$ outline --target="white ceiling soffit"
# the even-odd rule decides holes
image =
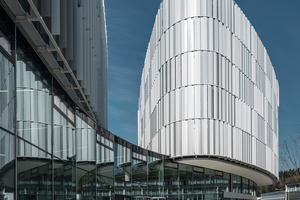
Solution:
[[[249,164],[236,162],[233,160],[227,160],[219,159],[216,157],[205,156],[201,157],[201,155],[193,158],[189,157],[185,158],[174,158],[175,162],[196,166],[217,170],[241,176],[245,178],[247,178],[253,181],[258,185],[256,186],[262,186],[275,184],[277,182],[277,178],[269,173],[262,169],[258,169],[258,168]],[[251,168],[254,167],[256,168]]]

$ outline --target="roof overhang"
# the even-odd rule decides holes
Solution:
[[[277,177],[266,170],[263,169],[253,165],[232,159],[225,157],[221,157],[206,155],[199,155],[195,156],[187,156],[175,157],[171,157],[174,161],[179,163],[208,168],[238,175],[249,179],[253,181],[259,186],[271,185],[276,183],[278,182]]]

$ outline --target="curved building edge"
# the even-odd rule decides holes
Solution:
[[[206,155],[222,157],[252,166],[270,174],[268,184],[276,183],[278,179],[278,122],[279,88],[274,69],[266,50],[252,25],[238,6],[233,0],[174,1],[168,0],[163,0],[160,5],[153,28],[145,59],[141,80],[138,114],[138,144],[144,148],[169,155],[173,158]]]

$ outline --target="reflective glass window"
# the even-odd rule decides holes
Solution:
[[[232,192],[241,193],[242,189],[241,191],[241,177],[236,175],[232,175],[232,182],[233,188]]]
[[[15,171],[15,153],[14,149],[15,143],[14,141],[15,139],[13,135],[4,131],[1,128],[0,130],[0,178],[1,176],[0,183],[0,191],[1,193],[0,198],[6,199],[9,200],[14,200],[15,182],[15,175],[14,177]]]
[[[193,179],[192,181],[193,175],[193,167],[189,165],[179,164],[179,170],[180,188],[180,199],[192,199],[193,189]]]
[[[54,199],[75,199],[76,197],[76,173],[75,160],[65,161],[59,160],[55,160],[54,163]]]
[[[96,148],[97,162],[97,170],[96,174],[97,178],[97,199],[112,199],[114,195],[114,156],[113,151],[97,143],[96,145],[97,149]]]
[[[96,131],[83,120],[80,117],[76,116],[76,142],[77,146],[76,146],[77,176],[76,186],[77,188],[77,196],[79,200],[86,199],[94,199],[96,195],[96,158],[95,154],[96,142]]]
[[[132,195],[135,196],[143,196],[147,195],[147,162],[135,159],[133,159],[132,162]]]
[[[179,179],[178,168],[178,164],[176,163],[172,163],[171,161],[167,160],[165,160],[164,165],[164,196],[167,198],[174,198],[178,199],[179,197]]]
[[[125,146],[121,145],[122,144],[115,143],[114,151],[115,157],[114,167],[115,181],[115,194],[118,195],[131,195],[131,150]]]
[[[151,156],[148,156],[148,196],[154,196],[152,197],[162,196],[163,192],[163,169],[162,160]]]
[[[52,199],[52,165],[51,156],[43,151],[22,140],[23,139],[18,139],[17,142],[19,144],[18,147],[23,147],[23,149],[30,149],[31,153],[27,154],[18,154],[17,163],[17,198],[22,200],[23,199]],[[43,157],[38,158],[38,155],[43,155]]]
[[[68,160],[75,159],[76,150],[75,147],[75,127],[61,114],[55,109],[53,109],[53,138],[55,142],[54,141],[53,152],[54,156],[56,156],[62,159]]]
[[[215,171],[211,169],[205,169],[205,199],[216,199],[217,195],[217,187],[216,182]]]
[[[203,168],[198,168],[194,167],[193,176],[193,186],[194,188],[193,193],[194,199],[204,199],[205,187],[204,170]]]
[[[51,113],[52,105],[51,82],[52,75],[45,71],[45,67],[36,55],[34,51],[27,42],[20,32],[18,32],[17,45],[18,43],[17,50],[16,75],[17,109],[16,107],[17,115],[17,135],[35,145],[51,153]]]
[[[15,122],[14,118],[15,110],[14,101],[15,103],[15,86],[14,81],[15,77],[14,73],[14,69],[13,65],[9,61],[1,52],[0,54],[0,106],[0,126],[12,132],[14,132]],[[0,44],[1,42],[1,31],[0,33]]]

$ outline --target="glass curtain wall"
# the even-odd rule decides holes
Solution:
[[[147,160],[148,160],[148,196],[155,197],[162,197],[163,195],[163,161],[162,157],[152,152],[149,152]]]
[[[193,166],[183,164],[179,164],[179,169],[180,189],[179,194],[180,192],[180,199],[192,199],[193,195]]]
[[[0,199],[11,200],[15,199],[14,198],[15,190],[15,175],[14,177],[15,171],[15,149],[14,151],[15,143],[15,138],[12,134],[1,129],[0,130]]]
[[[75,128],[73,124],[65,114],[66,109],[61,111],[58,107],[53,109],[53,138],[55,142],[53,144],[53,153],[55,157],[53,166],[54,180],[54,199],[75,199],[76,195],[76,153]]]
[[[205,183],[204,172],[204,168],[197,167],[193,167],[193,196],[195,200],[202,200],[204,199],[205,189]]]
[[[44,66],[42,62],[37,58],[35,53],[26,40],[18,30],[17,33],[17,44],[16,77],[16,94],[17,104],[16,115],[16,135],[20,137],[17,140],[17,193],[18,199],[47,199],[51,198],[53,193],[52,190],[53,185],[52,178],[52,158],[51,154],[52,150],[52,141],[51,136],[52,126],[52,117],[51,113],[52,105],[52,90],[51,85],[52,77],[50,73],[46,71],[42,74],[41,71]]]
[[[115,137],[114,153],[115,157],[114,164],[115,186],[115,195],[121,195],[126,196],[131,195],[131,178],[132,180],[131,173],[132,175],[131,166],[132,159],[131,148],[131,144],[119,138]]]
[[[147,151],[137,146],[133,145],[132,148],[132,192],[132,196],[146,196],[147,194]]]
[[[23,200],[49,199],[53,198],[52,197],[52,162],[50,154],[38,148],[27,142],[22,139],[18,139],[17,142],[21,147],[25,149],[29,149],[35,155],[45,155],[42,157],[34,156],[33,157],[31,153],[29,156],[23,154],[20,148],[17,155],[17,192],[18,199]]]
[[[166,160],[164,162],[164,195],[166,198],[173,199],[179,199],[179,181],[178,166],[179,164],[171,162],[172,161]]]
[[[101,133],[97,133],[97,141],[96,145],[97,157],[97,175],[96,173],[97,179],[97,199],[104,200],[112,200],[114,197],[114,155],[113,146],[114,136],[111,134],[108,135],[106,139]]]
[[[76,127],[77,147],[77,151],[76,155],[77,159],[77,178],[76,182],[77,186],[77,198],[81,200],[82,199],[94,199],[96,195],[96,173],[95,175],[96,167],[96,142],[95,144],[96,138],[96,131],[88,124],[83,120],[80,117],[76,116]]]
[[[14,54],[15,26],[10,18],[3,9],[4,8],[0,7],[0,199],[11,200],[15,199],[15,153],[16,155],[15,146],[15,139],[14,135],[15,131],[15,95],[16,91],[15,86],[15,69]]]
[[[12,63],[0,52],[0,105],[0,127],[2,127],[7,130],[13,133],[14,133],[15,123],[15,118],[14,114],[15,108],[15,85],[14,83],[15,79],[15,75],[14,71],[15,69]],[[1,38],[0,36],[0,40],[1,42]]]

